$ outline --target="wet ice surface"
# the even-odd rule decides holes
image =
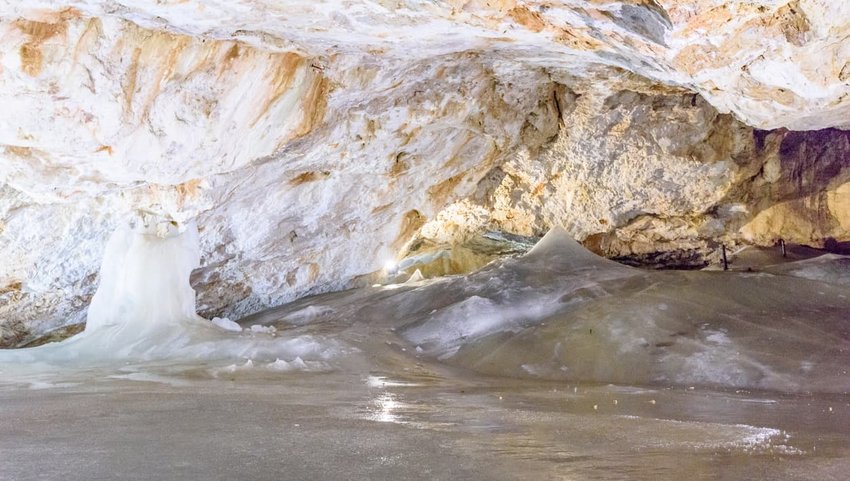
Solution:
[[[785,264],[761,273],[645,272],[600,259],[556,232],[524,257],[499,261],[472,275],[353,290],[306,299],[239,321],[243,331],[221,328],[190,314],[142,332],[121,321],[67,341],[30,350],[0,352],[0,479],[845,479],[850,467],[849,329],[845,258],[833,256]]]
[[[611,386],[484,378],[456,373],[436,373],[423,371],[392,377],[379,371],[361,378],[351,373],[308,374],[301,371],[278,375],[238,372],[226,379],[198,379],[188,375],[89,380],[73,386],[38,390],[4,389],[0,392],[3,418],[0,429],[3,480],[190,479],[598,479],[602,480],[715,479],[845,479],[850,462],[846,430],[850,417],[846,399],[827,396],[793,396],[678,389],[640,389]]]

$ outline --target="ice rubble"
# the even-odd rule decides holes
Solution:
[[[212,317],[211,322],[215,325],[226,330],[236,332],[242,332],[243,328],[237,323],[225,317],[226,318]]]

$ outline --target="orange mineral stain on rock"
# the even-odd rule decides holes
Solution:
[[[18,292],[22,290],[22,282],[18,280],[14,280],[16,281],[12,281],[4,286],[0,287],[0,294],[12,293],[13,292]]]
[[[268,112],[271,107],[290,89],[299,69],[304,67],[305,63],[303,58],[296,54],[286,53],[287,54],[273,55],[270,57],[271,65],[268,70],[269,76],[267,83],[269,87],[264,98],[258,107],[258,112],[254,118],[250,125],[255,126]]]
[[[186,182],[176,185],[175,188],[182,199],[189,199],[197,197],[201,189],[201,185],[203,184],[203,179],[193,179]]]
[[[98,149],[95,150],[95,153],[105,152],[112,156],[114,152],[112,146],[105,145],[101,145]]]
[[[20,47],[19,53],[21,61],[22,70],[29,75],[34,77],[39,75],[42,69],[43,59],[42,53],[38,45],[31,43],[26,43]]]
[[[304,114],[301,123],[294,133],[296,138],[307,134],[316,126],[323,121],[326,111],[327,99],[330,89],[330,84],[326,78],[319,76],[318,79],[312,77],[308,91],[303,95],[301,103]]]
[[[402,219],[399,233],[391,245],[392,249],[397,252],[400,252],[404,246],[419,230],[425,223],[426,219],[419,211],[414,209],[405,213]]]
[[[125,41],[127,48],[133,48],[123,86],[125,101],[125,113],[140,121],[147,117],[154,102],[161,90],[172,78],[179,56],[193,41],[190,37],[175,35],[169,33],[148,31],[134,26],[129,26]],[[137,105],[137,95],[143,95]]]
[[[81,55],[85,55],[94,48],[95,43],[102,34],[102,24],[100,19],[94,18],[89,19],[83,32],[79,37],[74,48],[73,58],[73,62],[76,66]]]
[[[767,25],[780,30],[788,42],[796,46],[802,46],[808,41],[811,28],[810,22],[800,5],[799,0],[795,0],[787,4],[779,9],[774,16],[767,21]]]
[[[410,166],[405,160],[406,157],[408,157],[407,153],[402,151],[403,152],[399,152],[392,156],[392,162],[390,168],[388,172],[389,176],[393,178],[397,178],[405,172],[409,170]]]
[[[515,21],[521,25],[534,32],[540,32],[545,28],[546,24],[537,12],[533,12],[524,6],[517,6],[509,11],[509,16]]]
[[[433,186],[428,189],[428,194],[435,207],[440,208],[444,206],[454,190],[463,178],[463,174],[458,174],[447,179]]]
[[[31,158],[33,154],[32,148],[23,146],[7,145],[5,147],[6,152],[13,155],[23,158]]]
[[[318,279],[320,272],[320,266],[316,263],[308,263],[308,282],[313,283]]]
[[[141,54],[141,48],[136,48],[133,51],[129,67],[126,73],[122,89],[124,94],[125,103],[124,106],[125,114],[129,115],[132,111],[132,105],[136,90],[136,84],[138,75],[139,61]]]
[[[58,35],[64,35],[68,29],[64,18],[60,18],[55,23],[47,22],[33,21],[21,19],[15,21],[14,24],[24,35],[28,37],[28,41],[19,47],[19,52],[22,71],[31,76],[35,77],[39,75],[43,69],[44,57],[42,50],[42,44],[48,40]]]
[[[372,215],[380,214],[388,211],[395,204],[389,203],[373,208],[371,212]]]
[[[721,5],[715,8],[712,8],[689,17],[681,29],[674,34],[679,37],[685,38],[699,32],[713,33],[722,28],[726,24],[734,20],[737,16],[730,9],[728,5]]]
[[[234,43],[231,48],[227,50],[219,65],[219,69],[218,72],[220,77],[226,70],[228,70],[231,68],[239,57],[240,53],[239,45]]]
[[[28,36],[31,42],[40,44],[57,35],[64,34],[67,29],[67,25],[62,20],[56,23],[52,23],[19,19],[14,22],[14,25],[27,36]]]
[[[289,184],[295,186],[303,184],[320,180],[329,176],[331,172],[324,171],[322,172],[308,171],[300,174],[294,178],[290,179]]]
[[[750,51],[756,46],[772,42],[784,41],[796,46],[801,46],[808,41],[811,28],[808,19],[797,2],[793,1],[773,12],[753,6],[738,5],[735,11],[731,11],[729,6],[722,6],[708,10],[691,19],[684,28],[675,34],[682,38],[688,38],[696,33],[705,32],[716,36],[723,32],[721,43],[695,43],[684,47],[674,59],[674,65],[692,75],[704,70],[723,68],[731,64],[744,53]]]

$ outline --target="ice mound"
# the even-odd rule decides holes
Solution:
[[[423,281],[425,278],[421,271],[422,270],[416,269],[412,275],[404,282],[407,283],[414,283]]]
[[[418,317],[400,328],[402,335],[429,355],[444,361],[494,375],[634,384],[695,385],[777,390],[845,392],[850,390],[850,292],[837,285],[764,273],[680,272],[652,272],[624,267],[590,253],[559,230],[553,230],[526,256],[506,261],[450,283],[429,285],[398,297],[432,298],[438,308]]]
[[[333,313],[333,309],[318,305],[310,305],[289,314],[286,319],[290,323],[294,325],[301,325],[309,323]]]
[[[280,370],[284,371],[296,369],[307,369],[307,364],[299,357],[297,357],[293,360],[288,362],[280,359],[276,359],[276,361],[267,365],[268,369]]]
[[[405,337],[415,345],[429,344],[444,347],[440,353],[443,358],[449,352],[454,353],[460,345],[479,337],[497,332],[520,332],[522,328],[535,321],[557,312],[558,306],[557,300],[529,295],[527,303],[514,298],[507,302],[473,295],[436,313],[425,322],[413,326],[404,330]]]
[[[453,357],[453,362],[492,374],[539,377],[549,379],[577,379],[628,384],[656,384],[703,385],[793,391],[845,391],[850,389],[847,367],[850,362],[850,331],[847,320],[850,303],[840,297],[839,290],[823,284],[771,276],[742,276],[738,274],[709,276],[698,273],[647,273],[642,290],[609,288],[607,295],[577,303],[510,336],[497,333],[463,345]]]
[[[243,363],[235,363],[222,367],[214,368],[210,371],[213,377],[223,377],[237,374],[246,376],[253,375],[260,375],[270,372],[275,372],[282,373],[295,371],[300,372],[308,371],[315,372],[327,371],[329,369],[327,363],[320,361],[304,361],[301,357],[297,356],[293,360],[288,361],[278,358],[271,362],[256,362],[252,359],[248,359]]]
[[[319,325],[328,326],[351,325],[372,330],[367,334],[357,331],[356,337],[374,340],[367,349],[375,349],[381,336],[400,336],[408,342],[406,355],[433,359],[492,375],[560,380],[577,380],[630,385],[680,385],[800,391],[844,392],[850,388],[846,366],[850,365],[850,293],[838,285],[767,273],[646,271],[623,266],[590,253],[561,230],[556,228],[525,256],[497,261],[474,273],[402,285],[365,288],[307,299],[261,314],[256,318],[281,327]]]
[[[724,424],[709,422],[681,421],[661,419],[649,419],[633,416],[618,416],[624,428],[644,430],[651,432],[664,431],[669,436],[646,436],[635,448],[643,450],[665,449],[674,446],[696,451],[726,452],[739,451],[754,453],[767,453],[800,454],[801,452],[786,444],[790,436],[786,433],[778,429],[740,424]]]
[[[554,260],[561,269],[600,269],[627,270],[631,268],[596,255],[588,250],[578,242],[573,239],[563,228],[556,226],[551,228],[547,234],[537,242],[534,246],[524,257],[525,261],[536,264],[542,267]]]
[[[554,228],[524,256],[499,262],[469,276],[452,280],[445,284],[424,287],[409,296],[429,298],[428,293],[434,296],[434,305],[442,307],[405,326],[402,331],[408,340],[443,358],[476,339],[496,333],[517,333],[581,300],[607,295],[600,281],[623,281],[639,275],[640,271],[594,255],[574,240],[562,228]]]

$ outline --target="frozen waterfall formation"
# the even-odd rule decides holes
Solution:
[[[63,342],[27,349],[0,351],[0,362],[43,363],[49,365],[108,365],[117,360],[141,362],[166,360],[172,362],[265,360],[272,363],[286,363],[286,359],[317,358],[326,358],[333,342],[320,345],[309,338],[277,339],[273,329],[263,328],[234,333],[231,324],[223,328],[196,314],[195,292],[190,285],[190,275],[199,265],[198,229],[193,222],[182,225],[168,221],[122,225],[112,235],[107,245],[102,262],[100,283],[89,307],[87,323],[84,332]]]
[[[101,281],[89,307],[86,328],[88,333],[108,328],[124,333],[121,337],[143,337],[151,330],[161,329],[196,323],[203,320],[196,314],[195,293],[189,283],[189,276],[200,264],[197,227],[192,223],[179,230],[176,224],[160,223],[155,226],[143,226],[139,227],[123,226],[116,230],[108,242],[101,267]]]
[[[82,334],[58,344],[0,353],[0,361],[55,364],[106,363],[119,359],[140,361],[217,362],[248,369],[261,367],[359,369],[364,365],[351,360],[390,355],[380,349],[399,341],[409,346],[402,351],[428,362],[445,363],[493,375],[627,384],[706,386],[794,391],[844,392],[849,388],[846,370],[850,362],[846,257],[831,256],[788,264],[775,272],[657,272],[627,267],[592,254],[559,228],[552,229],[527,255],[499,260],[472,274],[358,289],[298,301],[243,320],[263,324],[241,332],[229,332],[197,316],[189,276],[198,263],[198,231],[192,223],[180,229],[121,228],[114,233],[105,252],[100,287],[90,306],[88,327]],[[377,339],[364,345],[363,338]]]

